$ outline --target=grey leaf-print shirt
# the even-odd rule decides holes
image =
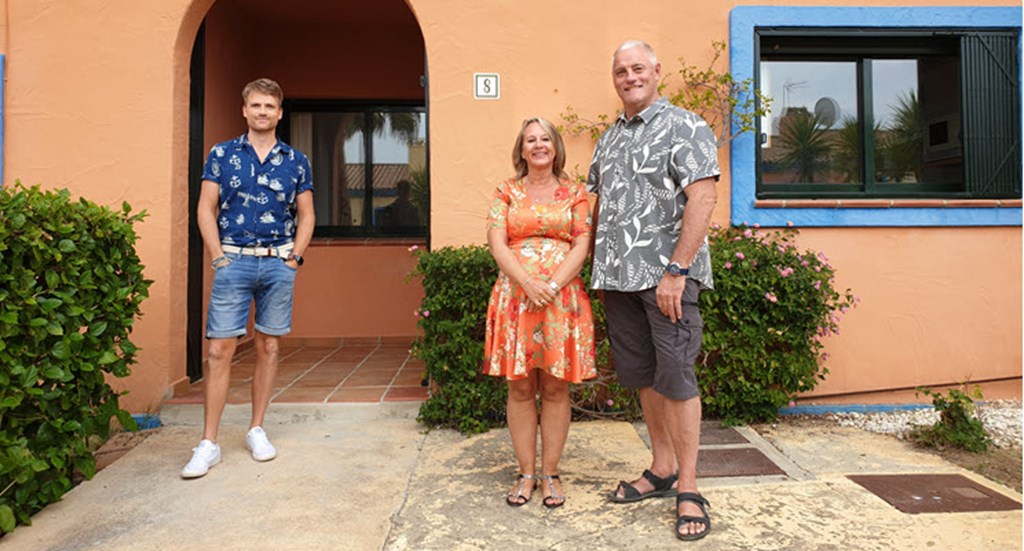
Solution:
[[[588,190],[600,195],[600,207],[594,230],[596,234],[592,279],[592,288],[630,292],[656,287],[664,274],[678,240],[687,199],[684,190],[690,183],[720,174],[715,135],[705,121],[695,114],[671,104],[664,98],[660,98],[628,121],[622,113],[612,126],[599,138],[589,172]],[[696,280],[705,288],[714,287],[707,238],[690,266],[689,278]]]

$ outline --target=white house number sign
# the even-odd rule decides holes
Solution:
[[[480,99],[495,100],[500,98],[500,76],[495,73],[474,73],[474,99]]]

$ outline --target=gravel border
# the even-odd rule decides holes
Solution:
[[[842,426],[857,427],[871,432],[894,435],[904,440],[907,434],[915,425],[930,425],[939,421],[939,414],[933,407],[923,409],[903,410],[881,413],[828,413],[822,417],[836,422]],[[1022,405],[1020,400],[994,400],[976,404],[978,417],[991,437],[996,448],[1022,449]]]

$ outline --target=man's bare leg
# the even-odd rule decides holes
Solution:
[[[698,493],[696,470],[699,446],[701,415],[701,404],[698,396],[687,400],[664,400],[664,410],[666,423],[674,448],[679,467],[678,491]],[[694,502],[684,501],[678,506],[677,515],[702,516],[700,508]],[[680,534],[698,534],[706,529],[703,524],[691,522],[680,527]]]
[[[651,441],[652,461],[650,471],[660,478],[667,478],[678,471],[677,455],[674,446],[674,442],[669,433],[669,427],[666,421],[666,399],[651,387],[644,387],[639,390],[639,394],[643,416]],[[647,479],[642,477],[630,483],[642,494],[652,491],[654,487]],[[623,498],[623,491],[620,487],[616,495]]]
[[[250,429],[258,426],[262,427],[273,389],[279,358],[279,347],[280,337],[267,335],[256,330],[254,342],[256,353],[256,364],[252,384],[252,415]]]
[[[204,438],[216,443],[217,439],[220,420],[225,406],[229,389],[231,362],[237,346],[237,338],[219,338],[209,339],[208,355],[204,377]]]

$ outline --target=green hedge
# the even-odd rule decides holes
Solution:
[[[723,228],[713,227],[709,234],[715,278],[715,291],[701,293],[700,303],[705,322],[702,352],[696,365],[705,415],[733,424],[774,420],[780,409],[801,392],[811,391],[827,372],[821,353],[821,338],[838,332],[839,315],[856,302],[849,290],[841,294],[834,289],[834,271],[823,254],[798,249],[793,242],[796,229],[765,231],[744,226]],[[505,386],[501,379],[482,375],[483,348],[487,302],[498,271],[485,246],[449,247],[429,252],[412,248],[419,261],[412,275],[422,278],[425,297],[417,314],[424,335],[414,343],[414,353],[423,360],[432,383],[431,397],[421,407],[419,420],[427,425],[449,427],[468,433],[484,431],[505,422]],[[614,418],[628,420],[640,417],[636,392],[618,386],[608,351],[603,305],[592,295],[599,378],[571,386],[574,418]],[[589,281],[588,266],[582,276]]]
[[[18,523],[30,524],[30,515],[62,497],[72,486],[72,474],[77,470],[89,479],[95,472],[94,446],[108,436],[113,417],[128,429],[136,427],[133,418],[118,407],[118,394],[105,382],[105,375],[127,377],[137,349],[127,337],[151,282],[143,278],[143,268],[133,247],[137,237],[132,225],[142,220],[146,213],[132,214],[127,202],[116,212],[83,199],[72,201],[67,190],[41,192],[38,186],[26,189],[20,183],[0,189],[0,321],[0,491],[0,532],[11,532]]]

